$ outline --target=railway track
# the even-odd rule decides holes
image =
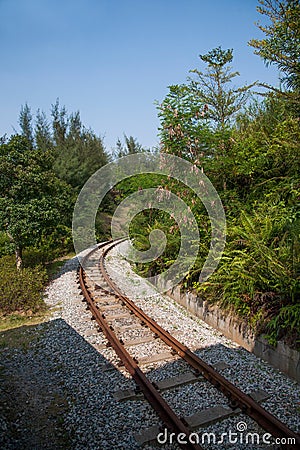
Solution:
[[[299,435],[291,430],[282,422],[267,411],[256,401],[251,396],[244,393],[225,378],[213,367],[206,363],[135,305],[135,303],[125,296],[112,280],[105,269],[105,259],[112,248],[121,241],[113,242],[102,244],[88,253],[83,259],[79,271],[79,281],[81,290],[93,317],[108,340],[108,346],[112,346],[120,360],[135,381],[137,388],[134,394],[138,395],[142,394],[156,412],[170,433],[175,433],[179,446],[185,449],[199,450],[203,448],[191,438],[192,431],[189,423],[183,417],[178,417],[162,396],[162,385],[150,381],[141,367],[164,358],[168,361],[180,357],[190,368],[190,372],[184,377],[176,377],[168,385],[198,381],[196,380],[202,377],[228,398],[228,410],[236,414],[240,412],[249,416],[268,433],[274,437],[283,440],[282,448],[291,449],[300,448],[300,440]],[[133,349],[141,343],[154,343],[160,344],[166,351],[159,353],[155,352],[152,358],[138,358]],[[134,329],[134,339],[130,338],[130,332]],[[129,399],[131,394],[125,393]],[[83,267],[88,268],[87,272]]]

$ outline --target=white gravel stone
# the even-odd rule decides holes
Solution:
[[[51,376],[68,401],[68,410],[64,418],[64,425],[71,438],[71,448],[76,450],[139,449],[133,434],[160,422],[155,413],[145,401],[127,401],[119,404],[113,397],[114,390],[134,388],[135,385],[123,367],[118,367],[119,359],[111,348],[95,349],[106,343],[106,339],[98,329],[84,303],[77,282],[77,258],[73,258],[65,264],[55,280],[50,283],[45,292],[45,300],[52,310],[50,321],[39,326],[43,332],[32,354],[32,364],[39,364],[41,387]],[[157,295],[154,289],[136,274],[115,248],[108,257],[106,267],[111,276],[126,295],[132,299],[148,314],[171,333],[176,333],[177,339],[196,350],[197,354],[211,365],[223,360],[230,366],[220,372],[247,393],[255,389],[262,389],[270,393],[270,398],[262,405],[296,431],[299,429],[299,385],[226,338],[220,333],[187,312],[168,297]],[[228,404],[224,396],[205,382],[200,382],[164,392],[163,395],[179,415],[189,415],[211,406]],[[149,378],[155,382],[188,370],[185,362],[177,361],[153,363],[147,370]],[[230,430],[235,431],[238,423],[242,420],[248,429],[263,433],[252,420],[244,416],[235,416],[196,432],[210,431],[218,437]],[[267,445],[237,443],[231,444],[227,442],[221,445],[202,445],[208,449],[250,449],[254,450],[271,448]],[[136,356],[150,356],[152,352],[161,351],[160,343],[140,345],[132,350]],[[127,338],[134,339],[138,333],[135,329],[128,331]],[[165,444],[164,449],[178,449],[177,444]],[[145,449],[159,448],[155,442],[145,445]]]

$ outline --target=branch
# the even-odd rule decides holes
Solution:
[[[300,100],[300,95],[294,92],[288,91],[283,91],[279,89],[265,83],[258,83],[257,85],[264,88],[271,90],[276,93],[281,95],[295,102],[299,102]],[[264,96],[268,95],[268,93],[256,92],[254,92],[255,94]]]

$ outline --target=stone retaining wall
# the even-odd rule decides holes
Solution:
[[[289,347],[281,341],[279,341],[277,347],[273,349],[263,337],[254,335],[246,324],[238,318],[225,312],[215,305],[209,305],[203,300],[193,293],[181,291],[179,287],[177,287],[168,292],[169,296],[192,313],[214,328],[222,332],[225,336],[229,338],[257,356],[271,364],[274,367],[300,382],[300,353]]]

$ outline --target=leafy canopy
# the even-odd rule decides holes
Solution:
[[[61,108],[58,99],[51,109],[52,122],[49,122],[46,115],[43,111],[38,110],[34,121],[29,107],[26,103],[21,109],[19,120],[19,124],[21,128],[21,133],[33,147],[45,152],[51,151],[54,157],[53,164],[54,171],[59,178],[73,187],[76,191],[80,190],[89,177],[98,169],[107,163],[108,159],[105,150],[102,139],[95,134],[92,130],[85,127],[82,122],[78,111],[69,115],[64,105]]]
[[[69,225],[71,216],[72,194],[70,188],[55,175],[52,169],[54,159],[52,153],[32,148],[31,143],[23,136],[15,135],[10,138],[10,142],[0,145],[0,226],[8,235],[17,248],[21,248],[36,244],[43,234],[50,233],[59,223]]]
[[[300,4],[298,0],[259,0],[260,6],[257,7],[258,11],[263,15],[268,17],[270,23],[266,25],[257,24],[266,36],[262,39],[253,39],[248,43],[255,49],[255,53],[259,55],[267,64],[273,64],[277,66],[282,73],[281,80],[284,85],[289,89],[298,93],[298,100],[299,102],[300,80]]]

